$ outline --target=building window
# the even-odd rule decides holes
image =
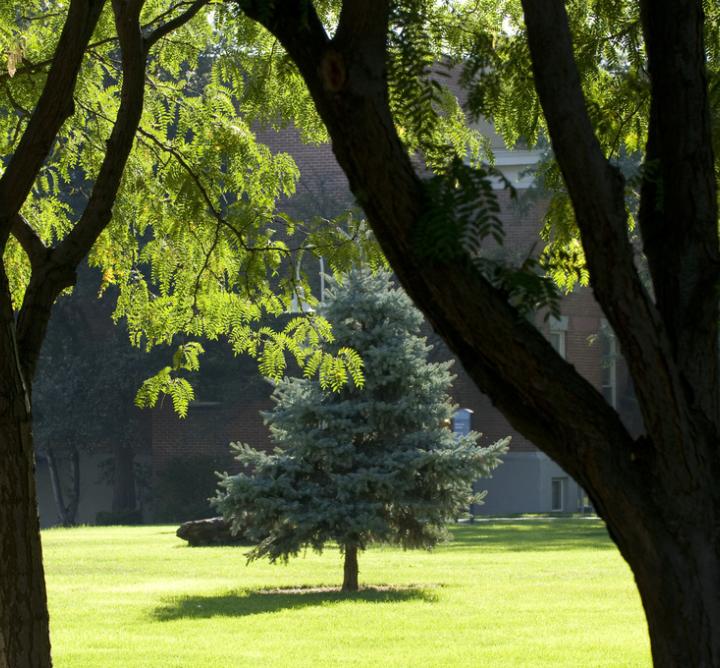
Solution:
[[[453,432],[458,438],[466,435],[471,431],[472,425],[472,418],[473,410],[466,408],[461,408],[454,413],[452,423],[452,428]]]
[[[558,318],[551,316],[549,319],[549,328],[548,339],[552,346],[559,355],[564,358],[566,357],[566,334],[568,326],[568,316],[561,316]]]
[[[567,482],[567,478],[563,477],[564,478],[553,478],[551,482],[551,512],[562,512],[565,508],[565,498]]]
[[[616,338],[613,331],[605,319],[601,321],[600,333],[601,345],[601,391],[608,404],[615,408],[617,407],[617,345]]]

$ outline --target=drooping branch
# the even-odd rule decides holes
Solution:
[[[26,199],[41,167],[51,149],[61,126],[73,112],[73,91],[84,53],[103,7],[104,0],[72,0],[45,85],[25,131],[0,180],[0,249],[4,245],[11,228],[15,223],[15,217]]]

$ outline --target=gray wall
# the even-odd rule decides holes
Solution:
[[[112,486],[100,481],[101,473],[99,466],[101,462],[108,459],[110,455],[106,453],[95,454],[81,453],[80,458],[80,475],[81,491],[77,518],[78,524],[95,524],[96,514],[100,511],[110,511],[112,506]],[[52,491],[47,462],[40,457],[37,462],[36,476],[41,529],[58,525],[58,516]],[[150,460],[148,455],[136,455],[135,461],[150,465]]]
[[[575,512],[582,511],[582,490],[576,482],[545,454],[540,452],[518,452],[503,455],[503,463],[494,470],[492,478],[479,480],[475,488],[488,491],[483,504],[475,507],[475,515],[505,515],[523,513]],[[563,490],[561,507],[553,510],[553,479],[558,480]]]

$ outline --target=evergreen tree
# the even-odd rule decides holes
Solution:
[[[328,541],[336,541],[344,554],[343,591],[358,590],[358,552],[374,542],[391,542],[407,548],[432,547],[445,535],[443,524],[461,514],[472,500],[472,482],[494,469],[508,439],[486,448],[477,447],[478,433],[458,437],[446,427],[454,409],[447,394],[451,383],[450,362],[429,363],[426,358],[431,348],[419,334],[423,318],[402,290],[392,287],[389,274],[354,269],[332,292],[324,315],[333,326],[334,342],[327,345],[336,353],[345,346],[358,351],[364,360],[364,387],[351,379],[338,391],[323,389],[317,380],[292,378],[281,381],[274,392],[275,410],[265,415],[277,450],[271,455],[242,444],[233,445],[246,472],[224,477],[216,504],[237,530],[260,543],[248,554],[250,560],[268,556],[271,562],[286,560],[307,546],[320,552]]]

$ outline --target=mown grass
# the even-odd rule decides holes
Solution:
[[[454,528],[455,540],[431,552],[373,548],[360,556],[361,583],[368,588],[356,594],[342,594],[335,589],[341,576],[341,559],[336,549],[295,559],[286,566],[272,566],[261,561],[246,566],[242,548],[190,548],[174,536],[174,527],[52,529],[43,533],[55,665],[59,668],[190,668],[378,666],[527,667],[650,666],[648,638],[640,604],[630,572],[597,520],[549,519],[485,522]]]

